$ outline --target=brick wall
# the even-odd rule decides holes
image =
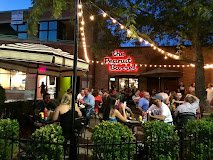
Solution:
[[[126,75],[138,75],[139,77],[139,88],[142,89],[146,89],[147,85],[146,87],[147,79],[145,78],[140,76],[140,74],[150,70],[156,69],[153,67],[139,67],[139,71],[136,73],[112,73],[108,72],[108,69],[106,65],[101,65],[100,63],[98,64],[90,64],[90,69],[91,69],[89,73],[93,76],[94,86],[91,87],[94,88],[108,88],[108,85],[109,77]],[[164,58],[160,53],[158,53],[149,47],[142,47],[138,48],[127,48],[121,49],[127,52],[126,53],[126,54],[133,57],[135,59],[135,63],[142,64],[174,64],[187,65],[190,63],[186,63],[182,61],[178,61],[168,58],[166,61]],[[195,72],[194,68],[190,67],[186,67],[182,68],[183,67],[168,68],[168,67],[164,69],[169,69],[178,71],[182,73],[182,76],[178,79],[183,81],[187,89],[194,81],[195,76]],[[205,64],[208,63],[213,63],[213,58],[212,54],[213,50],[205,48],[203,52],[205,56]],[[205,69],[206,86],[209,82],[213,83],[213,69]],[[183,54],[184,54],[190,59],[194,59],[194,50],[190,47],[185,49]],[[173,53],[175,52],[175,48],[169,47],[164,47],[164,49]],[[103,62],[104,58],[103,56],[102,58],[98,59],[98,60]],[[110,52],[109,55],[110,57]]]

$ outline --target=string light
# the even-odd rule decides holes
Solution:
[[[90,20],[94,21],[92,20],[94,20],[94,16],[92,14],[90,17]]]
[[[190,67],[194,68],[195,66],[194,64],[186,65],[172,64],[174,65],[168,64],[170,65],[162,64],[158,64],[160,65],[154,64],[148,64],[150,65],[144,64],[135,64],[135,66],[139,66],[138,65],[141,67],[151,67],[158,68],[156,67],[163,68],[161,67],[168,68],[166,67],[171,68],[171,67],[176,68],[181,68]],[[204,64],[204,69],[213,69],[213,64],[206,64],[205,66]],[[91,63],[95,63],[103,65],[106,63],[99,61],[93,61],[92,59]],[[125,64],[126,66],[128,65],[126,64]],[[132,65],[131,63],[130,65]]]
[[[119,28],[124,29],[124,26],[122,25],[119,26],[121,27]]]
[[[112,18],[112,22],[114,23],[118,22],[116,20]]]
[[[82,17],[83,13],[82,15],[82,12],[79,12],[78,15],[80,17]]]
[[[143,38],[139,38],[139,41],[142,42],[143,42]]]
[[[85,25],[85,22],[83,21],[81,21],[81,25]]]
[[[79,4],[78,7],[80,9],[82,9],[82,4]]]
[[[79,19],[80,23],[81,21],[80,26],[81,24],[80,29],[80,33],[82,41],[83,51],[84,49],[84,55],[86,62],[90,63],[88,62],[90,62],[87,52],[87,48],[85,35],[84,28],[85,22],[83,16],[83,8],[82,4],[79,4],[78,7],[79,11],[78,13],[80,21]],[[91,62],[94,63],[94,61]]]
[[[166,56],[164,56],[164,59],[168,59],[168,57]]]
[[[103,15],[104,18],[108,15],[104,12]]]
[[[169,57],[177,60],[181,58],[180,57],[179,55],[175,55],[165,51],[162,49],[156,46],[155,46],[153,42],[149,42],[150,40],[149,41],[144,39],[137,34],[137,36],[135,35],[136,36],[132,38],[136,38],[137,37],[142,44],[143,40],[146,45],[151,45],[149,46],[153,47],[154,50],[158,50],[157,51],[165,56],[168,56]],[[126,28],[127,30],[127,35],[129,36],[131,35],[131,31],[126,27],[120,23],[119,22],[118,23],[116,19],[107,14],[106,13],[106,12],[93,3],[92,2],[93,6],[94,6],[102,12],[103,17],[104,17],[108,16],[112,21],[115,25],[116,23],[119,24],[121,29],[122,29]],[[90,17],[91,20],[94,20],[94,15],[92,19],[91,18],[91,16]],[[132,36],[134,36],[133,34]]]
[[[129,36],[131,33],[131,32],[128,28],[127,33]]]

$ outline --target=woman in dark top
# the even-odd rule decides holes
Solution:
[[[53,116],[53,121],[55,121],[59,119],[61,127],[62,127],[64,137],[66,138],[64,139],[70,139],[71,129],[71,115],[72,117],[71,108],[71,96],[66,95],[63,99],[60,105],[56,108],[54,113]],[[75,110],[75,118],[83,116],[82,115],[82,114],[80,110],[77,105],[76,103]]]

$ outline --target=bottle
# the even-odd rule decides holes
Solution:
[[[39,113],[41,120],[45,119],[44,118],[44,113],[42,112]]]
[[[47,108],[45,106],[44,111],[44,119],[46,122],[47,118]]]
[[[142,116],[140,114],[139,118],[139,122],[142,122]]]

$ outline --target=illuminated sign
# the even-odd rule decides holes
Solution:
[[[116,72],[136,72],[138,71],[138,67],[136,63],[135,65],[133,58],[131,56],[127,56],[124,51],[118,50],[116,50],[112,52],[112,56],[110,57],[105,57],[104,59],[104,63],[108,65],[108,67],[109,71]]]

